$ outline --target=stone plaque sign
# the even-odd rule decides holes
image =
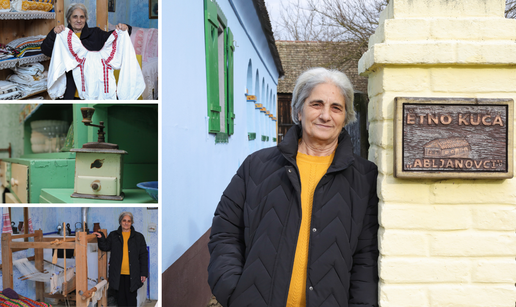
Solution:
[[[513,99],[425,98],[403,98],[397,97],[395,101],[394,168],[394,176],[398,178],[479,178],[502,179],[513,177]]]

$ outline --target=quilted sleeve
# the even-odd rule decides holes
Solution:
[[[145,238],[142,234],[138,234],[139,238],[139,258],[140,272],[140,276],[143,276],[148,277],[148,270],[149,272],[148,265],[148,256],[147,247],[146,243]]]
[[[377,307],[378,305],[378,244],[377,235],[379,226],[378,221],[378,207],[377,184],[378,171],[376,165],[372,164],[366,176],[370,187],[368,206],[363,223],[363,227],[358,240],[358,244],[353,259],[353,266],[351,271],[350,284],[350,292],[349,307]]]
[[[41,45],[41,49],[42,53],[51,58],[53,49],[56,36],[55,32],[53,27],[52,30],[48,33],[46,37],[43,41]]]
[[[112,244],[111,243],[113,239],[113,232],[110,233],[107,238],[105,237],[104,233],[100,232],[99,233],[101,234],[101,238],[98,238],[98,248],[103,251],[110,251],[111,249]]]
[[[244,266],[245,258],[244,226],[243,211],[246,196],[245,189],[245,169],[248,164],[249,157],[239,169],[224,192],[215,212],[212,225],[210,239],[208,246],[210,254],[210,261],[208,269],[209,276],[208,281],[213,293],[222,306],[228,306],[228,302],[239,281]]]

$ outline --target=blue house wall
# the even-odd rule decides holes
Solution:
[[[163,55],[162,144],[162,213],[163,232],[162,251],[162,271],[166,270],[198,240],[211,226],[213,215],[222,193],[248,154],[265,147],[275,146],[276,122],[255,108],[254,102],[247,102],[246,94],[257,95],[259,103],[263,103],[276,116],[276,91],[279,74],[252,1],[248,0],[221,0],[217,2],[227,19],[227,23],[233,33],[236,47],[234,53],[234,134],[230,136],[228,143],[216,143],[214,134],[208,133],[207,91],[203,1],[162,2],[163,10],[167,12],[179,12],[173,18],[163,19],[163,28],[176,29],[173,39],[163,39]],[[248,132],[256,133],[256,140],[249,141]],[[270,136],[268,141],[261,141],[261,135]]]

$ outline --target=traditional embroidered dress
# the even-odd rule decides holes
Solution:
[[[55,99],[63,96],[66,88],[66,72],[71,70],[80,98],[90,100],[102,100],[106,99],[133,100],[137,99],[145,89],[145,85],[141,69],[137,61],[129,35],[126,31],[115,30],[108,39],[101,50],[97,52],[87,50],[73,31],[67,28],[56,36],[49,68],[47,90],[51,98]],[[118,88],[113,73],[114,69],[120,69]]]

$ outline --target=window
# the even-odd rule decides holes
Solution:
[[[235,116],[233,106],[233,54],[235,49],[233,43],[233,35],[230,29],[227,25],[227,20],[220,8],[214,0],[205,0],[204,12],[205,18],[206,63],[207,79],[208,112],[209,120],[209,133],[217,133],[217,140],[227,140],[227,136],[234,134],[234,120]]]

